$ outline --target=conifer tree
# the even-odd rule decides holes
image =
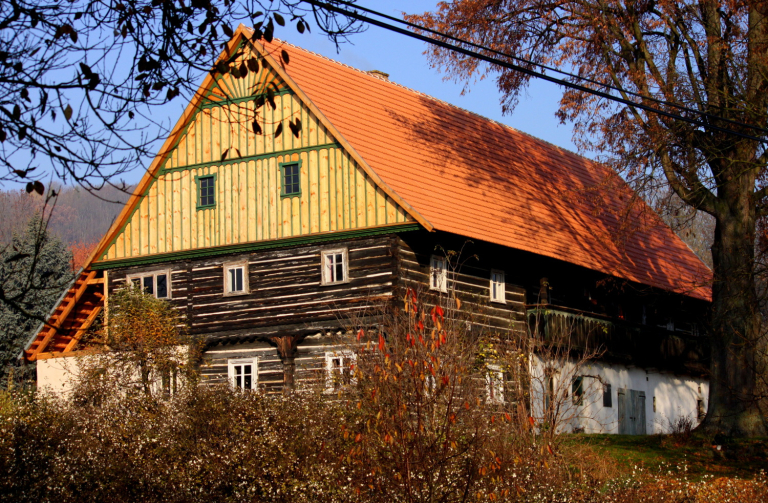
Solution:
[[[67,283],[72,279],[71,254],[60,240],[56,237],[49,235],[40,216],[35,214],[29,221],[24,233],[14,235],[10,243],[0,244],[0,298],[12,300],[9,302],[0,302],[0,387],[7,386],[12,375],[15,380],[25,380],[31,378],[30,372],[31,368],[16,368],[18,356],[33,333],[46,318]],[[20,302],[12,302],[19,298]]]

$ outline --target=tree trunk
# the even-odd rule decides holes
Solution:
[[[712,343],[710,394],[707,415],[699,430],[710,433],[720,433],[730,436],[766,436],[768,429],[758,407],[757,380],[760,364],[756,350],[761,334],[761,316],[754,275],[755,212],[751,194],[754,181],[742,180],[725,182],[720,189],[721,194],[728,203],[729,209],[717,216],[714,243],[712,247],[714,270],[711,337]]]

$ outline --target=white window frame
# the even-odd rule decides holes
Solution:
[[[157,270],[126,275],[126,285],[131,288],[133,284],[132,281],[136,279],[140,280],[140,287],[143,291],[144,285],[144,278],[149,277],[153,277],[153,296],[160,299],[170,300],[172,297],[172,290],[171,271],[168,269],[164,270]],[[163,297],[157,297],[157,275],[166,275],[166,284],[167,296]]]
[[[490,301],[497,303],[506,303],[505,288],[506,288],[505,279],[505,273],[503,270],[491,269],[490,273],[489,290]]]
[[[249,270],[247,261],[237,262],[227,263],[223,264],[224,277],[223,280],[223,286],[224,296],[236,296],[250,294],[249,281]],[[234,269],[238,269],[238,268],[243,270],[243,291],[233,291],[231,288],[229,276],[229,272]]]
[[[447,258],[436,255],[432,255],[430,259],[430,274],[429,278],[430,286],[430,290],[434,290],[447,293]]]
[[[234,389],[249,389],[254,390],[258,388],[258,358],[240,358],[238,359],[230,359],[227,361],[228,367],[228,381],[230,386]],[[236,366],[251,365],[251,388],[238,387],[236,383]]]
[[[321,285],[335,285],[349,282],[349,269],[348,252],[347,248],[338,248],[334,249],[324,250],[321,253]],[[331,278],[332,270],[327,269],[327,259],[329,256],[342,254],[343,278]]]
[[[343,388],[347,385],[355,384],[356,380],[354,377],[354,365],[356,362],[357,356],[353,351],[345,350],[340,351],[329,351],[325,353],[325,362],[326,392],[335,392]],[[346,367],[349,368],[350,376],[350,382],[347,384],[342,383],[337,387],[333,373],[338,368],[342,368]],[[336,359],[341,359],[341,366],[339,367],[334,366],[333,361]]]
[[[501,366],[492,364],[486,366],[485,380],[486,384],[486,403],[501,404],[505,402],[504,385],[504,372]]]

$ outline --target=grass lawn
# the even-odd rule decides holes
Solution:
[[[599,453],[607,456],[623,468],[630,471],[637,465],[650,472],[672,473],[687,471],[688,478],[694,480],[706,475],[717,477],[734,477],[748,479],[752,478],[762,470],[768,471],[768,439],[732,440],[720,440],[720,450],[711,438],[693,434],[687,437],[675,435],[655,435],[641,436],[619,435],[580,435],[570,435],[565,439],[565,443],[578,443],[589,446]]]

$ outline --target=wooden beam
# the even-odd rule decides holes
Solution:
[[[103,284],[104,282],[104,278],[95,278],[88,281],[87,280],[87,284],[91,285],[94,284]]]
[[[57,317],[56,321],[51,325],[43,339],[32,353],[28,359],[33,362],[39,353],[43,351],[55,334],[72,311],[88,287],[88,281],[94,278],[97,272],[94,270],[89,273],[85,280],[76,291],[75,294],[63,311]]]
[[[102,310],[102,306],[100,305],[95,307],[73,337],[71,341],[68,343],[63,352],[63,353],[67,353],[73,350],[76,345],[80,340],[85,333],[95,320],[98,315]]]
[[[101,351],[94,349],[89,349],[87,350],[73,351],[69,353],[57,352],[53,352],[41,353],[35,358],[38,360],[42,360],[54,358],[68,357],[99,353]]]

